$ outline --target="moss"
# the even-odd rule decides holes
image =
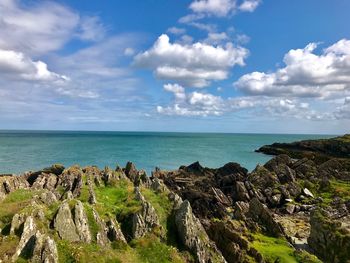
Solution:
[[[329,182],[329,186],[326,188],[319,188],[318,191],[318,196],[322,197],[323,201],[323,205],[328,206],[329,206],[335,197],[338,197],[342,199],[342,200],[346,200],[350,199],[350,183],[345,181],[335,180],[330,180]]]
[[[298,261],[294,254],[294,248],[290,247],[287,241],[281,238],[277,238],[266,236],[262,234],[258,233],[253,235],[254,240],[251,245],[264,256],[265,261],[269,262],[292,263],[297,263],[302,261]]]

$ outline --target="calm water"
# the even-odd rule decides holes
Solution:
[[[67,166],[74,164],[87,165],[96,165],[102,168],[106,165],[114,167],[117,163],[123,166],[129,160],[133,161],[139,169],[144,168],[148,173],[157,166],[163,169],[174,169],[180,166],[189,164],[198,160],[203,165],[210,167],[219,167],[230,161],[237,162],[250,170],[254,168],[258,163],[264,163],[271,157],[253,151],[263,145],[275,142],[290,142],[303,139],[326,138],[332,136],[312,135],[278,135],[256,134],[213,134],[191,133],[166,133],[144,132],[54,132],[0,131],[0,173],[20,173],[25,171],[41,169],[55,163],[61,163]]]

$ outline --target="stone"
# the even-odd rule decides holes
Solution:
[[[35,245],[35,240],[36,240],[34,235],[36,234],[37,228],[33,218],[34,217],[28,216],[25,221],[21,238],[14,254],[12,257],[12,261],[15,262],[18,258],[20,255],[24,254],[30,256],[28,257],[32,256]]]
[[[308,197],[314,198],[314,196],[310,190],[306,188],[304,188],[303,191],[304,195]]]
[[[54,227],[58,233],[59,237],[62,239],[67,240],[72,242],[76,242],[80,240],[80,238],[78,234],[77,233],[76,227],[72,218],[72,216],[69,205],[66,201],[64,201],[59,208],[55,218],[54,221]]]
[[[208,236],[199,220],[193,215],[191,205],[186,199],[175,213],[175,222],[177,230],[179,237],[182,242],[196,257],[197,262],[202,263],[206,263],[213,262],[213,257],[217,256],[216,257],[218,261],[215,262],[226,262],[221,253],[217,251],[212,247]]]
[[[107,227],[105,223],[100,217],[97,211],[93,207],[93,215],[94,219],[99,227],[99,230],[96,236],[97,245],[98,244],[102,246],[106,246],[110,244],[108,237],[108,231]]]
[[[41,257],[42,263],[58,263],[58,256],[57,247],[55,241],[49,237],[46,237],[45,241],[43,246],[42,253]]]
[[[48,206],[49,206],[57,202],[58,201],[56,196],[53,192],[49,191],[46,191],[42,193],[39,198],[40,198],[41,201]]]
[[[111,219],[106,223],[107,229],[107,236],[110,241],[120,241],[124,243],[128,243],[127,242],[124,236],[118,223],[115,219]]]
[[[347,262],[350,258],[350,231],[343,226],[345,220],[333,220],[328,217],[327,213],[321,210],[316,210],[311,213],[310,221],[311,227],[310,235],[308,239],[308,243],[311,248],[319,258],[328,263],[339,262]],[[348,218],[347,221],[347,225],[349,225],[350,221]]]
[[[92,239],[88,223],[88,219],[84,209],[84,207],[81,201],[77,201],[77,202],[74,208],[74,220],[77,232],[79,236],[81,241],[85,243],[90,243]]]
[[[11,235],[16,234],[21,234],[23,225],[26,220],[27,216],[24,214],[15,214],[12,219],[11,225],[10,232]]]
[[[236,194],[234,198],[235,200],[240,201],[249,201],[250,199],[248,192],[243,182],[237,181],[236,184]]]
[[[272,235],[277,237],[284,236],[284,233],[282,228],[278,222],[274,219],[272,214],[266,206],[260,202],[257,198],[253,198],[249,203],[249,209],[248,216],[254,220],[256,222],[263,226],[267,232],[268,232]]]
[[[289,214],[293,214],[295,210],[295,205],[293,204],[287,204],[285,208],[285,211]]]
[[[138,187],[136,187],[135,190],[135,199],[141,202],[141,209],[140,211],[135,213],[132,220],[132,234],[133,238],[139,238],[143,237],[146,233],[151,232],[155,227],[159,227],[160,225],[158,216],[155,209],[154,208],[149,202],[147,202],[141,193]]]
[[[239,220],[245,220],[246,218],[246,214],[248,213],[249,209],[249,203],[241,201],[237,201],[239,202],[235,202],[234,207],[234,213],[233,211],[234,218],[238,219]]]

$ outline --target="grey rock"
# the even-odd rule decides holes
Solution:
[[[77,201],[77,202],[74,208],[74,220],[78,235],[79,235],[81,241],[85,242],[86,243],[90,243],[91,241],[91,235],[88,223],[87,215],[86,214],[83,205],[80,201]]]
[[[21,226],[23,225],[26,220],[26,217],[28,217],[24,214],[15,214],[12,219],[10,231],[11,236],[12,235],[16,233],[21,230]]]
[[[72,216],[69,205],[66,201],[64,201],[59,208],[56,216],[54,220],[54,227],[58,233],[61,239],[67,240],[72,242],[76,242],[80,240],[80,238],[78,234],[77,233],[76,227],[72,218]]]
[[[55,194],[53,192],[49,191],[47,191],[43,192],[40,196],[40,200],[44,203],[49,206],[57,202],[57,198]]]
[[[120,241],[124,243],[127,243],[125,238],[118,223],[115,219],[111,219],[106,223],[107,229],[107,235],[109,240],[113,242],[114,241]]]
[[[193,215],[191,205],[186,199],[175,213],[175,222],[178,234],[183,244],[191,251],[195,254],[197,262],[202,263],[206,263],[213,262],[214,257],[217,262],[226,262],[222,256],[211,243],[209,238],[202,225],[199,220]]]
[[[134,214],[132,221],[132,232],[133,238],[139,238],[143,237],[146,233],[151,232],[155,227],[160,226],[158,216],[153,206],[148,202],[145,199],[138,188],[136,186],[135,191],[135,199],[141,202],[141,210],[138,212]]]
[[[33,218],[34,217],[28,216],[25,221],[21,238],[17,247],[15,253],[12,257],[12,261],[15,262],[21,254],[33,255],[32,254],[35,246],[35,240],[36,240],[34,235],[36,234],[37,228]]]

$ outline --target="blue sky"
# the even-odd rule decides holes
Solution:
[[[278,0],[184,0],[72,1],[0,0],[0,129],[112,130],[222,132],[280,133],[315,133],[338,134],[348,132],[350,127],[350,39],[349,20],[350,0]]]

